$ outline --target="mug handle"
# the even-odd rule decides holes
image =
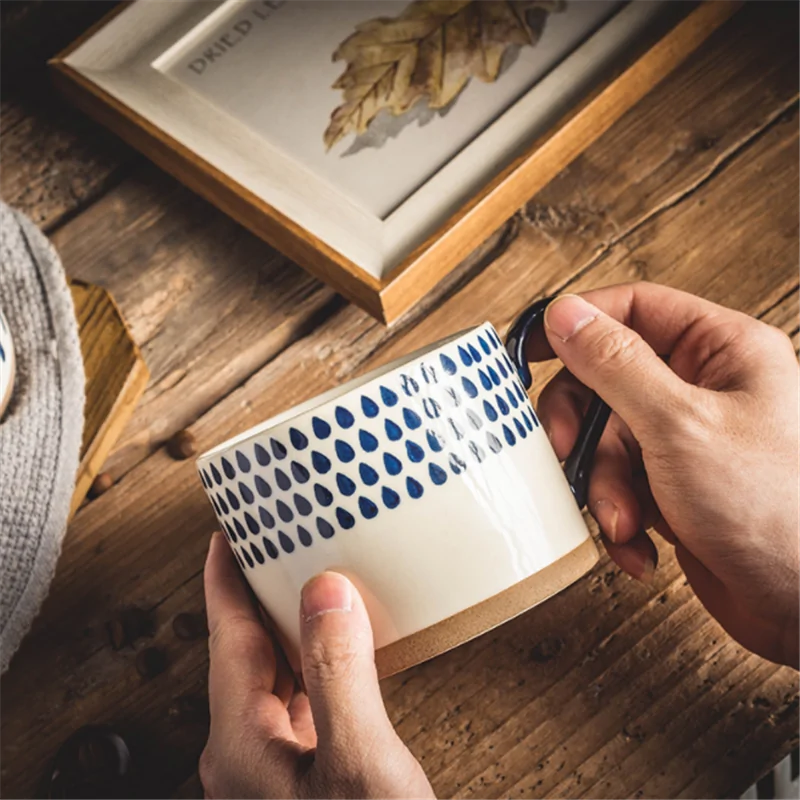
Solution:
[[[588,410],[582,422],[576,443],[564,463],[564,472],[579,508],[583,509],[588,499],[589,471],[599,442],[611,412],[610,408],[597,394],[593,394]],[[526,390],[532,386],[532,378],[525,351],[527,342],[535,326],[543,324],[545,309],[554,298],[548,297],[537,301],[522,312],[510,328],[506,340],[506,349]]]

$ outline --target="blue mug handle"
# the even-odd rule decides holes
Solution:
[[[579,508],[584,509],[588,498],[589,476],[592,462],[599,442],[611,412],[610,408],[598,395],[594,394],[582,423],[576,443],[564,463],[564,472]],[[536,302],[523,311],[510,328],[506,338],[506,349],[517,370],[524,387],[529,390],[533,382],[525,351],[527,342],[534,328],[542,325],[545,309],[554,298],[547,297]]]

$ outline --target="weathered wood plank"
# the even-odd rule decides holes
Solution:
[[[763,321],[780,328],[791,337],[796,353],[800,345],[800,293],[796,288],[763,315]]]

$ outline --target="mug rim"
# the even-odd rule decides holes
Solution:
[[[312,397],[285,410],[230,438],[199,455],[196,460],[197,466],[223,454],[232,448],[237,447],[278,427],[333,404],[357,389],[361,389],[398,370],[421,360],[432,353],[481,329],[490,328],[501,343],[503,340],[491,322],[485,320],[483,323],[469,327],[405,355],[396,358],[386,364],[376,367],[363,375],[353,378],[318,395]]]

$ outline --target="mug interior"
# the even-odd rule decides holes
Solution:
[[[392,361],[365,374],[292,407],[228,440],[199,456],[198,461],[211,458],[274,427],[316,410],[367,384],[384,376],[389,373],[425,356],[434,351],[460,338],[468,335],[482,326],[475,326],[461,331]]]

